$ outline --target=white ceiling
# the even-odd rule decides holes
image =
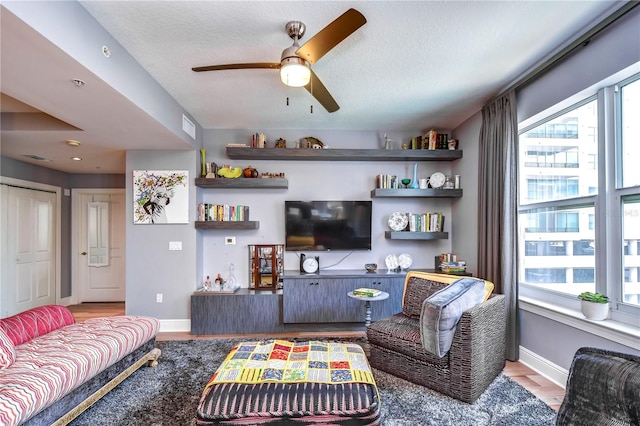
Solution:
[[[483,104],[553,52],[621,5],[617,1],[375,1],[360,2],[320,1],[91,1],[79,2],[204,129],[248,129],[255,132],[276,129],[424,130],[429,128],[454,129],[479,110]],[[52,91],[50,75],[60,73],[68,82],[69,70],[81,66],[21,21],[2,16],[2,92],[16,98],[17,103],[3,98],[2,113],[18,110],[21,102],[83,130],[73,132],[2,128],[2,155],[73,173],[124,173],[124,149],[186,149],[173,138],[166,138],[168,131],[152,118],[145,119],[126,98],[114,95],[104,82],[90,81],[85,87],[103,102],[90,108],[78,101],[70,87]],[[279,62],[281,51],[292,44],[284,28],[287,21],[302,20],[308,28],[301,45],[351,6],[366,16],[367,23],[314,64],[313,69],[342,108],[329,115],[303,88],[288,88],[281,83],[276,70],[238,70],[194,73],[190,67],[241,62]],[[27,152],[52,159],[50,163],[39,163],[24,157]],[[81,138],[84,145],[74,151],[63,141]],[[69,155],[82,150],[83,162],[70,162]]]

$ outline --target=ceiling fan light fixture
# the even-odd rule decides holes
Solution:
[[[304,87],[309,83],[311,75],[309,64],[305,59],[295,56],[282,59],[281,63],[280,74],[282,83],[288,86],[295,87]]]

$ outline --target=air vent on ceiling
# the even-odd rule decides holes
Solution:
[[[195,140],[196,138],[196,129],[194,123],[192,122],[183,114],[182,119],[183,117],[183,131],[187,133],[191,138]]]
[[[43,161],[50,162],[53,161],[49,159],[38,155],[32,154],[26,154],[25,157],[28,157],[38,161]]]

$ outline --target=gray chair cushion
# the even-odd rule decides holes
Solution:
[[[420,327],[421,339],[425,350],[439,357],[443,357],[449,351],[457,325],[464,311],[482,303],[484,296],[484,281],[473,278],[462,278],[431,295],[423,302],[420,321]]]

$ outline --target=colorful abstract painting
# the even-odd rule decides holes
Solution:
[[[188,171],[145,171],[133,171],[134,224],[173,224],[189,222],[188,185]]]

